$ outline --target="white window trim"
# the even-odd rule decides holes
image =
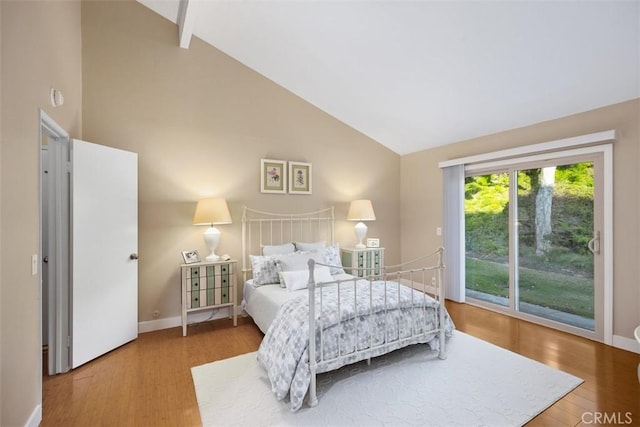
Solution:
[[[539,154],[545,152],[553,152],[574,147],[608,143],[616,140],[616,130],[608,130],[600,132],[535,144],[492,152],[439,162],[440,168],[464,164],[466,169],[472,164],[499,160],[530,155]]]

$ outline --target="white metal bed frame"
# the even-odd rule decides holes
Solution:
[[[398,330],[398,339],[378,345],[373,345],[371,333],[369,337],[369,347],[359,351],[356,346],[355,351],[342,355],[338,350],[338,356],[325,359],[322,343],[323,330],[321,324],[319,332],[316,317],[316,308],[317,296],[315,290],[319,288],[320,313],[322,310],[322,288],[336,284],[340,296],[340,286],[344,283],[353,283],[363,280],[369,281],[369,294],[371,298],[373,282],[384,283],[385,295],[387,282],[395,282],[410,288],[420,290],[424,295],[431,294],[442,308],[444,307],[444,288],[442,284],[444,265],[443,261],[444,249],[440,247],[435,253],[396,266],[382,267],[382,272],[374,274],[372,270],[367,277],[333,281],[316,285],[314,278],[314,269],[316,265],[328,265],[310,259],[308,263],[309,267],[309,364],[311,375],[308,403],[312,407],[318,404],[316,388],[316,374],[326,371],[326,366],[337,361],[349,359],[351,364],[366,359],[370,364],[370,354],[378,349],[383,350],[393,345],[395,349],[410,344],[418,337],[423,336],[427,337],[437,332],[439,343],[439,359],[446,359],[445,334],[445,309],[438,310],[438,328],[417,332],[412,328],[411,335],[401,338]],[[411,269],[405,269],[407,265],[435,256],[437,259],[435,265]],[[412,309],[408,311],[411,325],[416,325],[416,311]],[[320,334],[320,350],[316,348],[315,334]],[[388,323],[385,323],[385,332],[383,336],[387,337],[387,331]],[[384,312],[387,312],[386,298]],[[414,292],[411,296],[412,308]],[[427,307],[423,304],[422,308],[426,311]],[[398,297],[400,293],[400,286],[398,286]],[[339,315],[339,323],[343,322]],[[392,269],[397,271],[387,273]],[[371,302],[369,308],[371,316]]]
[[[316,388],[316,374],[328,371],[327,366],[349,359],[349,363],[365,360],[369,363],[372,352],[378,350],[383,354],[385,349],[402,347],[410,344],[421,337],[437,335],[439,342],[439,359],[446,359],[445,336],[445,309],[438,309],[438,326],[434,329],[417,332],[412,326],[411,335],[401,338],[399,330],[397,340],[374,345],[370,334],[368,348],[359,351],[356,344],[353,352],[342,355],[338,344],[338,357],[326,358],[322,347],[322,328],[318,331],[318,322],[316,322],[316,303],[320,303],[320,312],[322,312],[322,289],[336,284],[339,296],[341,284],[365,280],[369,283],[369,295],[372,296],[372,287],[374,283],[384,283],[385,291],[388,282],[395,282],[430,295],[444,308],[445,295],[442,283],[444,266],[443,259],[444,249],[440,248],[433,253],[395,266],[384,267],[374,275],[373,271],[360,278],[337,280],[328,283],[316,284],[314,278],[314,269],[317,265],[333,267],[310,259],[308,265],[309,273],[309,366],[311,377],[308,395],[308,404],[313,407],[318,404]],[[277,245],[299,241],[311,242],[324,241],[328,244],[334,243],[334,207],[328,208],[313,212],[298,214],[283,214],[264,212],[243,207],[242,222],[242,248],[243,278],[245,283],[251,270],[250,254],[261,254],[262,245]],[[436,261],[428,266],[416,268],[407,267],[436,257]],[[411,326],[416,324],[415,308],[409,310]],[[311,338],[320,333],[320,350],[316,346],[316,340]],[[338,327],[342,327],[342,320],[339,315]],[[411,292],[411,302],[413,307],[413,292]],[[385,338],[387,335],[387,325],[385,324]],[[387,312],[386,297],[384,311]],[[318,288],[319,298],[315,295]],[[397,287],[399,296],[401,287]],[[427,307],[423,305],[425,312]],[[254,238],[256,232],[258,237]]]
[[[313,242],[324,241],[328,244],[334,243],[334,207],[327,208],[311,212],[294,214],[288,213],[273,213],[253,209],[243,206],[242,213],[242,264],[243,282],[248,281],[251,270],[251,263],[249,258],[251,254],[262,255],[262,245],[279,245],[291,242]]]

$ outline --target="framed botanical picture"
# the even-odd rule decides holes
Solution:
[[[289,194],[312,194],[312,165],[309,163],[289,161]]]
[[[286,193],[287,174],[286,161],[267,159],[261,159],[261,193]]]
[[[190,250],[186,251],[182,251],[182,256],[184,260],[185,264],[188,264],[200,262],[200,258],[199,254],[197,250]]]

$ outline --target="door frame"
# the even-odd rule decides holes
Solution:
[[[604,253],[603,268],[604,292],[603,299],[603,342],[608,345],[613,345],[613,144],[616,140],[616,132],[611,130],[596,133],[536,144],[440,162],[439,167],[444,170],[463,169],[461,173],[454,174],[457,178],[452,181],[443,180],[445,197],[448,191],[453,191],[455,199],[445,218],[445,230],[450,231],[445,237],[445,243],[451,248],[448,252],[447,260],[460,260],[456,263],[447,262],[448,265],[455,265],[455,271],[451,270],[447,276],[447,284],[451,288],[450,295],[457,296],[459,302],[465,302],[464,263],[465,252],[464,241],[464,192],[461,187],[464,181],[465,171],[482,169],[503,167],[511,163],[520,162],[526,157],[534,161],[572,154],[580,155],[602,152],[604,169],[603,178],[603,232],[601,238],[601,248]]]
[[[42,346],[43,332],[48,334],[48,366],[49,374],[67,372],[70,368],[70,351],[67,338],[70,325],[68,309],[69,294],[68,283],[66,287],[60,285],[59,274],[53,274],[57,277],[51,280],[52,273],[48,278],[48,322],[49,326],[46,332],[42,329],[43,317],[43,274],[42,263],[38,271],[39,293],[39,342]],[[43,184],[42,179],[43,163],[42,154],[44,136],[56,139],[67,140],[67,148],[70,135],[67,131],[57,124],[44,110],[39,109],[39,136],[38,143],[39,147],[38,171],[39,175],[38,224],[39,253],[44,255],[42,218],[43,200]],[[53,269],[49,265],[49,271],[59,272],[64,271],[63,265],[66,260],[61,257],[55,257]],[[54,209],[56,218],[54,222],[59,223],[63,214],[59,206]],[[57,172],[67,167],[61,162],[57,162]],[[68,266],[70,253],[68,245],[66,261]],[[41,392],[42,386],[42,375],[39,375],[39,386]],[[39,351],[40,365],[42,367],[42,351]],[[61,198],[49,193],[49,199],[56,197]],[[51,162],[51,152],[49,152],[49,159]],[[49,239],[49,247],[52,243],[51,239]],[[48,204],[51,212],[52,205]]]
[[[512,202],[517,199],[517,186],[510,186],[509,221],[509,278],[509,306],[504,307],[472,298],[466,299],[469,303],[546,326],[565,331],[583,337],[612,344],[613,334],[612,322],[613,310],[612,291],[613,287],[612,220],[612,144],[601,145],[542,154],[533,156],[524,156],[502,161],[478,164],[465,167],[465,176],[489,173],[503,172],[508,174],[512,184],[515,180],[516,171],[532,167],[541,167],[540,163],[564,164],[568,161],[593,161],[596,168],[601,171],[596,186],[600,195],[601,206],[594,206],[594,210],[601,210],[602,221],[593,225],[601,232],[601,260],[593,259],[600,266],[595,272],[602,271],[601,298],[594,298],[596,328],[592,331],[523,312],[518,309],[519,305],[516,265],[511,262],[517,257],[518,235],[515,219],[517,203]],[[465,272],[461,272],[462,293],[466,290]],[[600,326],[597,321],[599,312],[603,318]],[[594,291],[598,297],[599,289],[595,282]],[[598,281],[599,276],[594,276],[594,281]]]

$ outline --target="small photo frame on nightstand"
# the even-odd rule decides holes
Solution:
[[[366,241],[366,247],[371,248],[379,248],[380,246],[380,240],[377,238],[367,238]]]
[[[182,256],[184,260],[185,264],[190,264],[200,262],[200,256],[197,250],[189,250],[187,251],[182,251]]]

